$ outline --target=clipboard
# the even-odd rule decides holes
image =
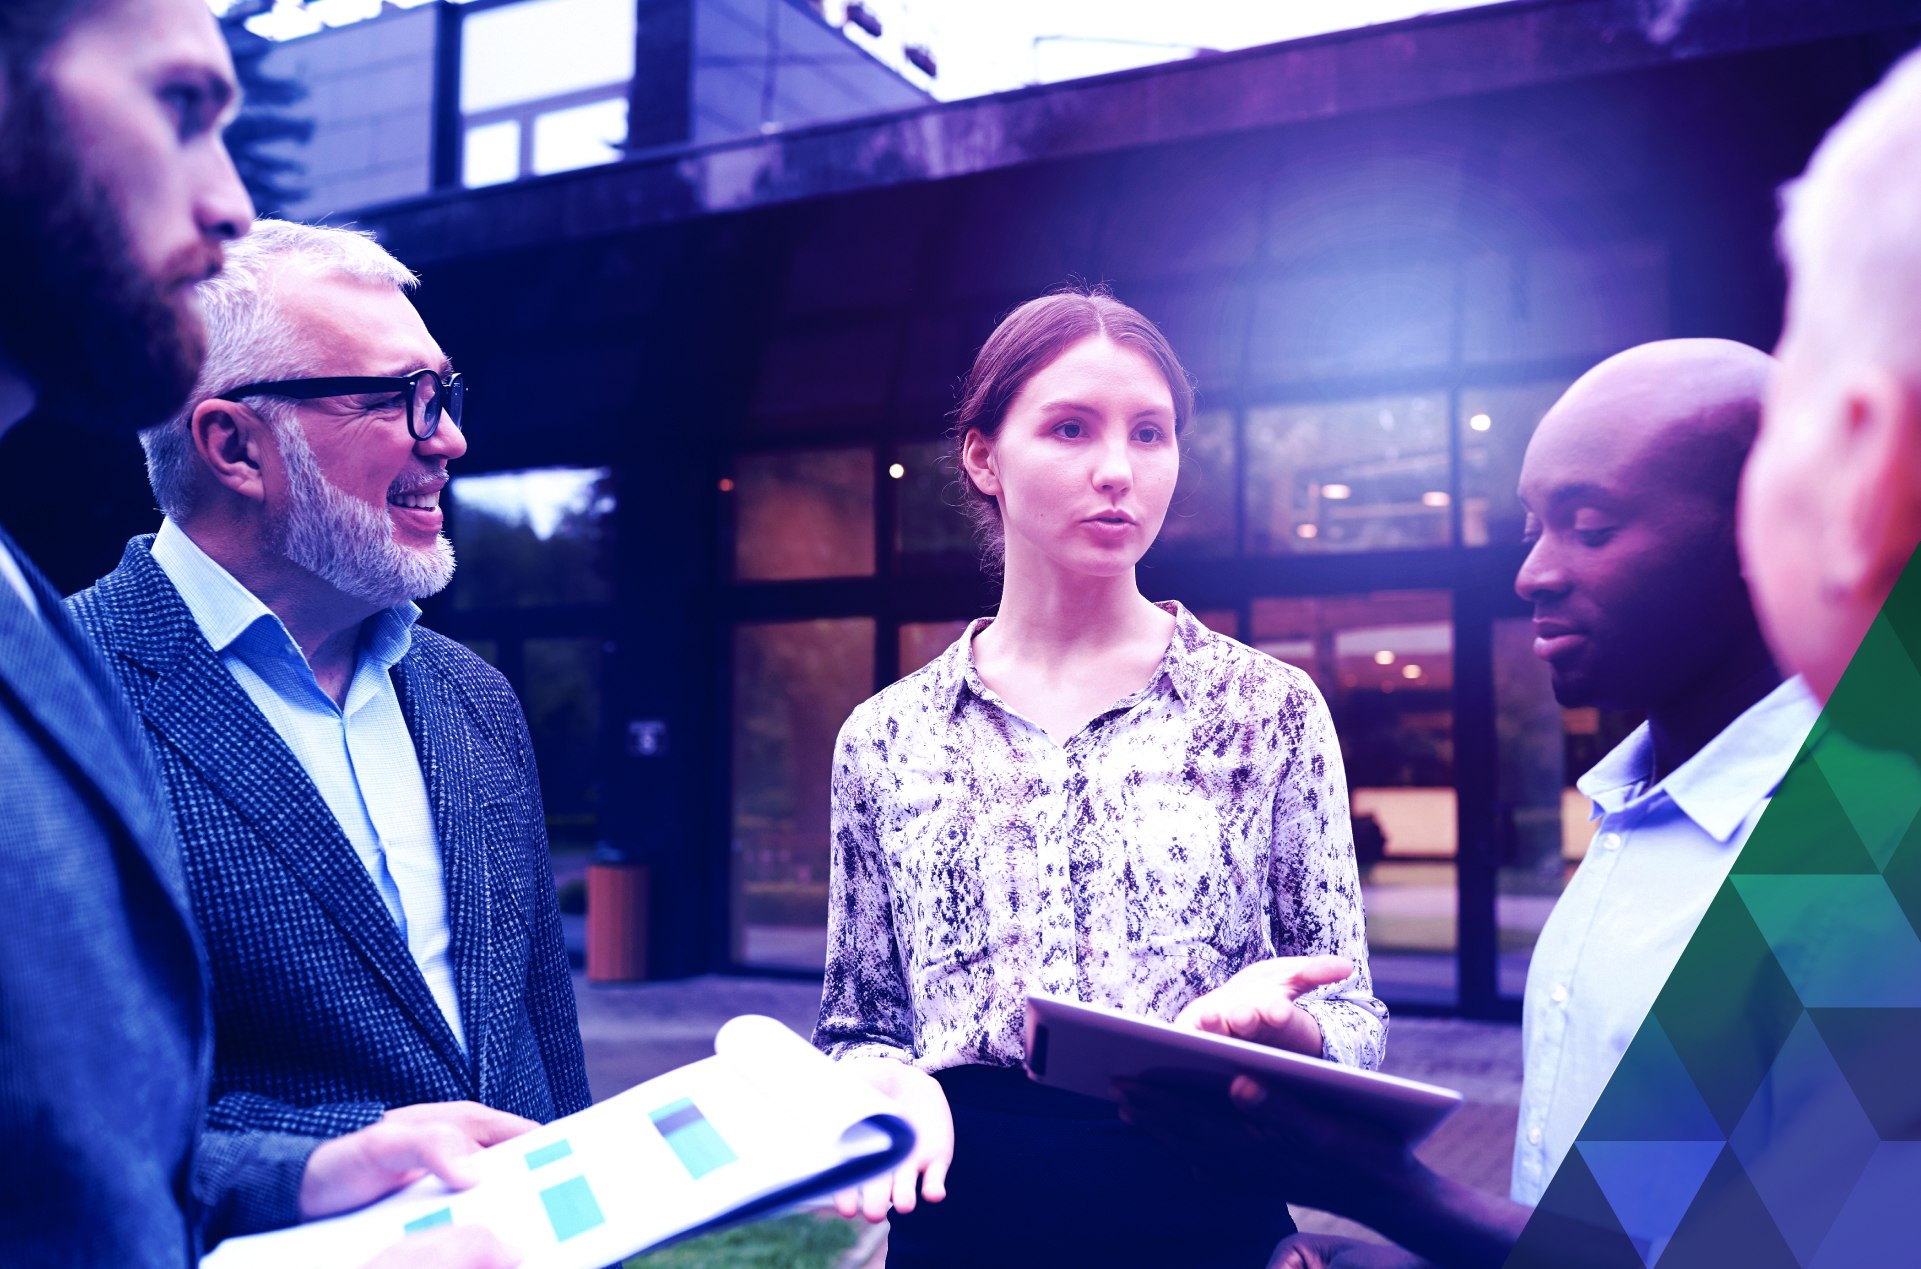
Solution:
[[[1224,1082],[1243,1072],[1274,1082],[1304,1100],[1389,1127],[1414,1146],[1422,1141],[1466,1100],[1458,1091],[1399,1077],[1370,1072],[1233,1038],[1204,1033],[1098,1006],[1037,994],[1028,994],[1025,1024],[1026,1066],[1029,1078],[1046,1085],[1111,1101],[1119,1100],[1111,1089],[1115,1078],[1135,1078],[1151,1072]]]

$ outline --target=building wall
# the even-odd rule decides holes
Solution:
[[[264,61],[268,74],[295,79],[308,87],[309,97],[290,111],[316,120],[312,142],[288,150],[308,168],[300,183],[309,196],[287,208],[289,218],[304,219],[421,195],[430,189],[435,35],[435,7],[428,5],[325,31],[281,44]]]

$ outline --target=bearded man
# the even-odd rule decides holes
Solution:
[[[213,1240],[355,1208],[431,1170],[457,1187],[477,1180],[464,1156],[533,1126],[525,1119],[473,1104],[413,1106],[347,1136],[202,1128],[213,1031],[203,952],[153,761],[120,688],[31,562],[0,533],[0,1141],[0,1258],[11,1264],[187,1269]],[[8,0],[0,6],[0,241],[8,252],[8,283],[0,292],[0,433],[32,411],[122,438],[171,414],[193,384],[203,351],[194,287],[221,267],[223,246],[246,233],[253,213],[220,138],[238,100],[232,63],[201,0]],[[467,1225],[420,1234],[377,1258],[381,1269],[415,1265],[501,1269],[517,1258],[484,1231]]]
[[[407,297],[414,277],[366,234],[268,221],[228,249],[224,272],[202,287],[208,353],[195,386],[173,420],[142,433],[153,490],[166,517],[157,535],[133,539],[115,571],[67,604],[104,650],[145,724],[166,778],[194,906],[211,958],[216,1035],[210,1123],[328,1137],[360,1128],[409,1103],[470,1100],[543,1122],[587,1107],[589,1094],[527,726],[506,680],[462,645],[417,627],[413,599],[443,589],[455,567],[438,504],[450,461],[463,454],[462,384]]]

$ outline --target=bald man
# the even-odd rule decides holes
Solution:
[[[1400,1141],[1302,1105],[1244,1076],[1234,1087],[1238,1115],[1165,1089],[1136,1086],[1123,1113],[1222,1168],[1268,1172],[1288,1199],[1354,1217],[1396,1239],[1408,1252],[1307,1233],[1288,1240],[1278,1264],[1306,1269],[1417,1265],[1500,1266],[1593,1107],[1819,711],[1805,684],[1776,670],[1749,600],[1736,547],[1736,496],[1770,376],[1770,357],[1724,340],[1690,339],[1647,344],[1610,358],[1579,379],[1544,418],[1526,451],[1520,486],[1532,548],[1516,580],[1516,591],[1535,606],[1536,655],[1548,663],[1560,704],[1642,712],[1648,720],[1578,782],[1601,818],[1593,844],[1542,931],[1531,963],[1524,1007],[1524,1080],[1509,1202],[1434,1175]]]

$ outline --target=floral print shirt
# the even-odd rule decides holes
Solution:
[[[1059,744],[983,686],[971,658],[971,640],[989,619],[976,620],[940,658],[861,704],[840,731],[832,776],[832,862],[828,958],[816,1044],[833,1057],[888,1055],[932,1071],[965,1064],[1018,1065],[1023,1059],[1024,994],[1039,991],[1165,1020],[1251,963],[1278,956],[1337,953],[1357,966],[1349,979],[1317,989],[1297,1002],[1318,1021],[1327,1059],[1372,1070],[1384,1052],[1386,1008],[1372,995],[1344,772],[1328,709],[1305,672],[1209,630],[1178,604],[1163,604],[1177,618],[1173,637],[1153,680]]]

